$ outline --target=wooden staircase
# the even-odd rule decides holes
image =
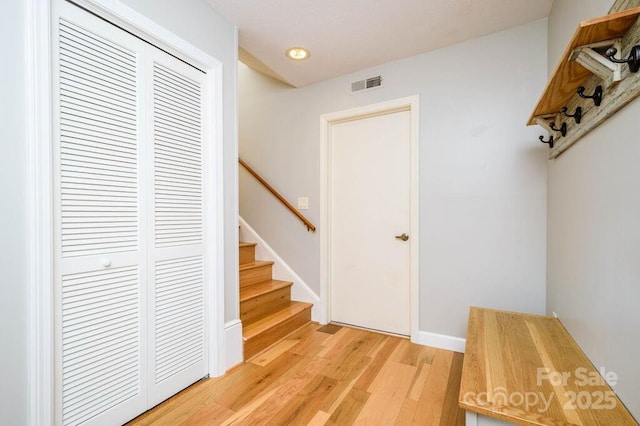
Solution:
[[[246,361],[311,320],[311,303],[291,301],[291,290],[292,282],[276,280],[272,279],[272,261],[255,261],[255,243],[240,243],[239,248],[240,294],[240,316],[243,326],[244,358]]]

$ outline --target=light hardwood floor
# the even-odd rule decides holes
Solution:
[[[407,425],[411,424],[453,426],[464,425],[464,413],[458,406],[458,400],[463,354],[413,344],[406,339],[335,325],[321,326],[311,322],[269,349],[219,378],[202,380],[132,421],[130,425],[337,425]]]

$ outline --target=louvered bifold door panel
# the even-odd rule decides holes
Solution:
[[[155,175],[155,247],[170,247],[180,245],[202,244],[203,240],[202,128],[201,121],[202,102],[200,84],[185,77],[170,68],[156,62],[153,66],[154,155]]]
[[[160,261],[156,263],[156,291],[155,295],[156,305],[156,360],[155,379],[156,383],[160,383],[176,374],[202,361],[204,355],[203,351],[204,333],[204,297],[203,260],[202,256],[195,256],[185,258]]]
[[[133,266],[100,271],[65,275],[62,280],[63,356],[62,369],[63,383],[62,396],[63,424],[81,424],[140,395],[140,351],[141,337],[139,331],[140,314],[139,303],[139,287],[140,279],[138,267]]]
[[[55,264],[56,280],[56,424],[118,424],[146,410],[146,355],[147,276],[145,207],[142,195],[141,148],[141,120],[139,91],[142,86],[140,69],[145,45],[138,39],[74,6],[61,2],[53,2],[54,32],[53,102],[54,116],[54,196],[56,260]]]
[[[149,390],[151,403],[159,402],[204,376],[207,371],[205,289],[206,272],[204,250],[205,225],[204,220],[206,182],[203,177],[203,106],[204,99],[203,84],[205,75],[200,71],[174,58],[169,57],[154,49],[150,54],[152,90],[148,103],[153,111],[149,133],[153,134],[153,221],[151,233],[155,239],[150,249],[152,288],[150,309],[152,313],[149,361],[153,383]]]
[[[60,20],[60,151],[62,230],[62,256],[67,257],[136,250],[139,244],[138,211],[137,87],[136,59],[135,55],[66,21]]]

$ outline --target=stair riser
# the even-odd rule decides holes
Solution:
[[[247,360],[260,352],[266,348],[307,323],[311,320],[311,309],[310,307],[300,312],[296,315],[291,317],[266,331],[245,342],[244,343],[244,359]]]
[[[245,324],[249,322],[266,316],[271,313],[276,311],[281,307],[288,305],[291,300],[291,287],[288,287],[279,289],[266,294],[260,295],[240,303],[240,315],[241,321]]]
[[[242,246],[239,250],[239,264],[241,265],[243,264],[255,262],[255,246]]]
[[[272,265],[265,265],[259,267],[245,270],[240,272],[240,288],[241,288],[264,281],[271,280],[272,276]]]

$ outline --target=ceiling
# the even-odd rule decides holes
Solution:
[[[303,86],[398,59],[411,56],[537,20],[548,16],[553,0],[205,0],[209,5],[236,25],[239,31],[240,59],[250,66],[297,87]],[[294,46],[303,46],[311,52],[311,57],[299,63],[285,58],[285,50]]]

